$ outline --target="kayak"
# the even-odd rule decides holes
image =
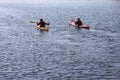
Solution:
[[[37,25],[36,26],[37,28],[42,31],[48,31],[50,29],[47,27],[41,27]]]
[[[35,23],[36,26],[39,30],[44,31],[48,31],[50,29],[47,27],[41,27],[41,26],[37,24],[37,22],[32,21],[28,21],[31,23]],[[48,23],[46,23],[46,25],[51,25]]]
[[[89,31],[89,26],[82,26],[84,25],[77,26],[75,23],[75,21],[68,21],[68,23],[72,26],[79,28],[80,28],[88,29]]]

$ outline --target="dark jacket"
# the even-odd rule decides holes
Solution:
[[[40,22],[36,25],[40,25],[40,27],[45,27],[46,23],[43,21]]]
[[[83,25],[82,21],[80,20],[79,20],[74,23],[78,26]]]

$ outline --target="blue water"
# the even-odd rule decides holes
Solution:
[[[120,80],[120,2],[116,0],[110,0],[112,1],[104,0],[106,2],[95,2],[91,0],[85,0],[80,3],[79,1],[72,4],[63,3],[57,4],[59,3],[53,4],[24,4],[0,4],[0,80]],[[75,18],[80,17],[84,24],[90,26],[90,30],[81,29],[77,29],[73,27],[68,25],[67,21],[73,19],[77,19]],[[40,18],[43,18],[45,21],[50,22],[49,31],[47,32],[41,31],[36,28],[34,24],[28,22],[31,20],[35,21],[39,21]]]

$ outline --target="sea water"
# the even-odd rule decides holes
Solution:
[[[0,6],[0,80],[119,80],[120,78],[120,0],[106,0],[98,2],[93,0],[84,0],[86,1],[70,2],[66,3],[46,4],[30,4],[24,3],[16,4],[9,3],[11,4],[5,3],[6,4],[1,3]],[[33,23],[29,23],[30,20],[38,22],[40,18],[43,18],[45,21],[50,23],[48,32],[38,30]],[[76,20],[79,16],[82,21],[84,25],[90,26],[90,30],[82,29],[78,29],[69,25],[68,22],[70,20]]]

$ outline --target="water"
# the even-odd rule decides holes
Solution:
[[[106,2],[99,2],[99,3],[92,1],[86,1],[81,1],[81,5],[77,2],[73,4],[69,4],[65,5],[67,3],[62,3],[58,5],[58,2],[56,5],[46,4],[39,4],[41,5],[35,4],[1,4],[0,7],[0,80],[119,80],[120,78],[120,2],[116,0],[116,1],[112,0],[112,1],[103,0]],[[42,18],[46,21],[52,23],[49,27],[49,32],[40,31],[36,28],[34,24],[29,23],[29,20],[37,21]],[[73,19],[77,19],[75,18],[80,17],[84,24],[90,26],[90,30],[81,29],[77,29],[68,25],[67,21]]]

